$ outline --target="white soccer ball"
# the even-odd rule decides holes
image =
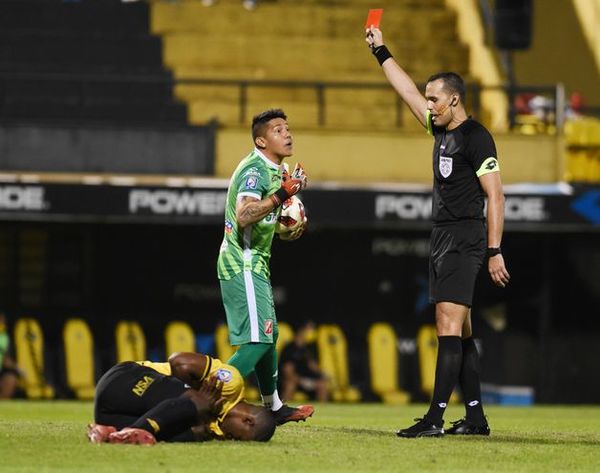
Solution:
[[[280,216],[279,216],[275,227],[275,231],[281,240],[292,240],[297,238],[301,235],[297,234],[304,226],[307,222],[306,212],[302,201],[295,195],[283,202]]]

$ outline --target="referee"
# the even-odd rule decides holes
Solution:
[[[433,228],[431,236],[429,279],[430,302],[435,303],[436,325],[439,345],[433,395],[428,412],[412,426],[398,431],[397,436],[410,438],[451,434],[474,435],[490,435],[490,430],[482,408],[479,372],[479,356],[473,338],[470,312],[477,273],[486,259],[490,276],[496,286],[505,287],[510,277],[506,269],[500,246],[504,219],[504,199],[495,145],[492,136],[485,127],[467,115],[464,107],[465,87],[461,76],[451,72],[438,73],[429,78],[423,97],[412,80],[393,58],[383,42],[382,32],[376,27],[366,29],[366,40],[388,80],[418,120],[434,138],[433,157]],[[464,398],[466,416],[444,432],[443,415],[452,392],[458,381]],[[484,196],[488,199],[486,214],[484,218]]]

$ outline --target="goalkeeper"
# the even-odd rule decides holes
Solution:
[[[217,266],[223,303],[227,319],[230,343],[240,349],[226,362],[237,368],[244,378],[255,370],[264,405],[272,410],[278,425],[291,421],[304,420],[314,412],[313,406],[301,406],[294,408],[283,404],[277,390],[277,354],[275,348],[278,335],[278,329],[270,280],[269,264],[275,227],[282,202],[306,187],[307,178],[301,165],[297,164],[291,175],[284,168],[283,159],[292,155],[293,141],[285,113],[279,109],[271,109],[253,117],[252,136],[255,149],[239,163],[230,180],[225,211],[224,236],[220,249]]]

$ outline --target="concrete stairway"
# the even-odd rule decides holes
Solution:
[[[216,120],[226,126],[247,125],[253,114],[269,107],[281,107],[288,113],[291,124],[296,128],[359,129],[366,127],[385,130],[403,126],[414,126],[405,107],[399,107],[396,99],[364,42],[364,24],[368,9],[375,5],[365,0],[331,1],[326,2],[285,0],[263,1],[255,11],[249,12],[243,9],[238,0],[222,0],[212,7],[205,7],[197,0],[181,0],[177,2],[153,2],[150,31],[163,37],[163,61],[177,79],[205,81],[200,84],[187,82],[176,86],[175,95],[188,104],[188,120],[194,125]],[[454,13],[446,8],[443,0],[384,0],[376,3],[384,10],[382,26],[386,43],[397,59],[417,82],[424,82],[429,75],[440,70],[453,70],[462,74],[467,74],[468,51],[457,39]],[[295,81],[294,87],[271,83],[274,81]],[[350,83],[354,86],[335,87],[327,85],[332,82]],[[245,88],[240,87],[239,81],[250,81]],[[365,89],[364,83],[376,85]]]

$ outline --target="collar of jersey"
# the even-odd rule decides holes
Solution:
[[[259,149],[255,147],[254,151],[260,158],[266,162],[266,164],[275,169],[279,169],[280,167],[280,165],[278,165],[266,157]]]

